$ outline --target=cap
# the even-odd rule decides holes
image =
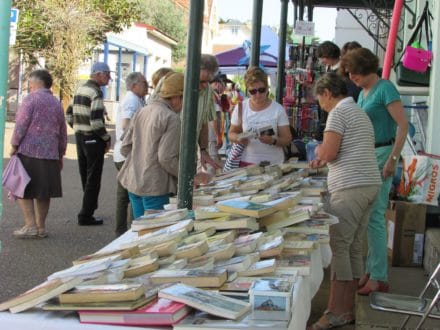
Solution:
[[[91,73],[106,72],[111,72],[110,68],[107,63],[101,62],[97,62],[92,65]]]
[[[179,96],[183,95],[184,83],[184,75],[181,73],[176,72],[172,72],[167,75],[163,78],[162,84],[158,93],[158,96],[162,98],[170,98],[175,96]]]

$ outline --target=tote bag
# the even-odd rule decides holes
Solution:
[[[30,181],[30,178],[17,155],[13,155],[10,160],[3,172],[2,184],[4,188],[8,190],[13,197],[23,198],[25,189],[27,185]]]

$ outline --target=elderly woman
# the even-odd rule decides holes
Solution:
[[[49,209],[51,198],[62,197],[61,174],[60,174],[63,164],[63,158],[67,145],[67,136],[64,112],[60,103],[52,94],[50,90],[53,81],[49,72],[45,70],[34,70],[29,77],[29,94],[23,101],[16,115],[16,123],[11,141],[11,156],[15,154],[18,156],[31,179],[25,190],[23,198],[18,200],[25,222],[25,226],[13,232],[14,236],[18,238],[43,238],[47,236],[45,222]]]
[[[311,162],[311,167],[316,168],[327,165],[329,170],[328,177],[328,187],[330,198],[326,207],[326,211],[338,217],[340,222],[330,227],[330,244],[332,251],[330,296],[327,309],[324,314],[311,328],[316,329],[326,329],[354,322],[354,311],[355,297],[359,278],[363,275],[362,243],[368,221],[369,212],[377,195],[381,181],[374,153],[374,134],[372,125],[367,115],[357,106],[352,97],[347,97],[347,88],[343,79],[335,73],[327,73],[316,82],[315,91],[321,107],[329,114],[324,133],[323,143],[316,148],[316,159]]]
[[[184,77],[181,73],[172,72],[165,76],[157,94],[158,98],[150,102],[135,114],[121,146],[121,154],[127,158],[118,175],[119,182],[129,191],[129,197],[133,210],[134,219],[143,215],[147,209],[163,209],[163,205],[168,204],[170,193],[177,193],[177,184],[179,153],[180,127],[180,113],[182,108]]]
[[[365,277],[364,275],[360,282],[359,294],[366,295],[373,291],[388,291],[387,244],[387,235],[384,217],[389,198],[389,193],[398,160],[406,139],[408,124],[398,91],[390,81],[381,79],[377,74],[378,70],[378,57],[365,47],[349,51],[341,60],[341,65],[356,85],[363,88],[358,100],[358,105],[363,109],[373,123],[375,139],[375,154],[383,182],[380,192],[371,212],[368,227],[368,252]]]
[[[232,142],[242,144],[246,146],[241,157],[240,167],[242,167],[267,161],[271,164],[279,164],[284,162],[284,156],[283,147],[289,145],[292,139],[289,127],[288,119],[284,109],[281,105],[269,98],[268,83],[268,76],[260,67],[250,67],[246,73],[244,78],[246,87],[250,98],[242,102],[242,106],[238,105],[235,108],[231,120],[231,125],[229,133],[229,138]],[[240,139],[239,134],[243,132],[254,132],[256,137],[250,138]],[[263,127],[266,132],[261,132]]]

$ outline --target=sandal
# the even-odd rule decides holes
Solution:
[[[325,311],[322,317],[315,323],[311,326],[311,329],[316,330],[323,330],[344,326],[350,324],[354,324],[355,320],[354,318],[347,319],[346,316],[349,316],[353,314],[349,312],[338,315],[337,315],[329,311]],[[320,323],[320,321],[324,319],[323,318],[327,321],[326,324]]]

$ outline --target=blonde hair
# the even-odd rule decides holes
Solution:
[[[264,70],[259,67],[253,66],[255,67],[250,67],[247,71],[244,77],[245,84],[246,88],[250,85],[259,82],[265,83],[264,84],[267,89],[268,85],[268,76],[264,71]]]
[[[160,68],[153,73],[151,80],[152,86],[155,88],[159,82],[161,78],[167,75],[168,73],[173,72],[173,69],[168,67],[163,67],[161,68]]]

